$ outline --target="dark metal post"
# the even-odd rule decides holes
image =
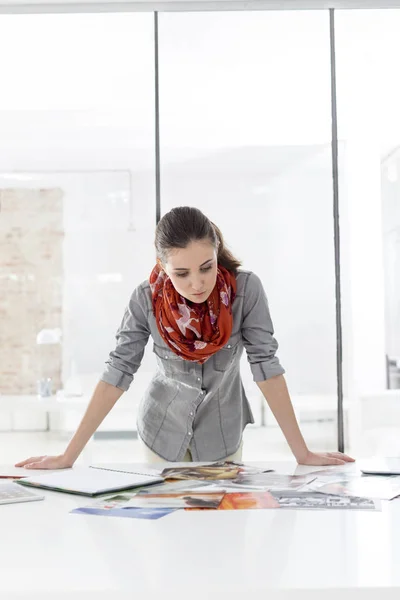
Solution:
[[[336,352],[337,374],[337,424],[338,450],[344,452],[344,435],[343,402],[342,333],[341,306],[341,284],[340,261],[340,235],[339,212],[339,192],[338,169],[338,138],[337,115],[336,74],[335,33],[335,13],[334,9],[329,9],[330,29],[330,52],[331,74],[331,103],[332,137],[331,141],[332,147],[332,168],[333,192],[334,245],[335,269],[336,324]]]
[[[158,223],[161,217],[161,201],[160,178],[160,131],[159,108],[159,48],[158,25],[158,13],[154,11],[154,56],[155,78],[155,184],[156,206],[156,223]]]

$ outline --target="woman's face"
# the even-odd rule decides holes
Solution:
[[[163,267],[167,275],[169,276],[174,287],[178,293],[187,299],[193,302],[198,303],[204,302],[209,296],[214,288],[216,282],[217,268],[217,253],[215,248],[208,239],[203,241],[193,241],[186,248],[180,249],[174,249],[169,252],[167,260]]]

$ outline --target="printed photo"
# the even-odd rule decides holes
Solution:
[[[364,476],[337,479],[333,476],[331,478],[315,479],[309,486],[310,489],[325,494],[344,496],[354,496],[368,498],[376,498],[384,500],[392,500],[400,495],[400,477]]]
[[[206,481],[196,480],[188,480],[180,480],[170,481],[140,489],[137,495],[159,494],[159,495],[172,493],[197,491],[201,490],[202,492],[206,490],[213,491],[217,491],[213,489],[212,483]]]
[[[225,461],[227,462],[219,462],[208,465],[189,467],[177,467],[164,469],[160,475],[166,479],[189,479],[212,480],[228,480],[235,479],[240,474],[254,474],[266,472],[270,472],[271,470],[265,471],[240,463]]]
[[[163,509],[171,508],[180,509],[188,507],[194,507],[212,509],[217,509],[224,495],[223,491],[204,492],[186,491],[181,491],[176,493],[163,493],[159,494],[147,493],[120,493],[104,498],[100,498],[84,508],[100,510],[104,512],[117,509],[144,508],[158,508]]]
[[[234,464],[220,463],[206,466],[166,468],[162,471],[161,476],[167,479],[191,479],[214,480],[234,479],[238,476],[240,467]]]
[[[114,508],[106,510],[94,507],[81,507],[83,508],[78,508],[71,511],[72,513],[112,517],[128,518],[153,520],[161,518],[175,511],[174,509],[162,509],[154,508],[150,509],[132,508]]]
[[[315,479],[315,475],[295,476],[283,475],[272,473],[261,473],[255,474],[239,473],[238,477],[232,480],[226,481],[216,481],[212,484],[218,489],[224,489],[227,491],[260,490],[271,491],[297,490],[310,483]]]
[[[217,510],[237,510],[260,509],[310,509],[314,510],[318,509],[331,510],[343,509],[358,510],[382,510],[379,501],[364,498],[331,496],[309,492],[286,491],[273,493],[267,492],[254,492],[226,493]],[[188,510],[199,510],[197,509],[185,509]]]
[[[224,492],[203,493],[189,492],[179,492],[181,493],[163,494],[147,494],[143,495],[139,494],[133,497],[125,507],[146,508],[190,508],[188,507],[214,509],[218,508],[224,495]]]
[[[279,504],[271,494],[267,492],[255,492],[253,493],[240,492],[236,493],[226,493],[223,498],[218,510],[230,510],[253,509],[279,508]]]
[[[304,509],[341,509],[364,510],[381,510],[379,502],[369,499],[349,496],[345,497],[321,494],[313,492],[304,492],[294,493],[287,492],[283,494],[274,493],[274,496],[281,508]]]

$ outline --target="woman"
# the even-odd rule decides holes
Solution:
[[[245,347],[254,379],[268,403],[280,426],[298,463],[310,465],[328,465],[341,464],[354,460],[341,453],[314,453],[309,450],[299,429],[283,375],[284,371],[276,355],[277,346],[265,294],[259,278],[253,273],[239,269],[240,263],[225,246],[221,232],[200,210],[189,207],[172,208],[157,225],[155,241],[157,262],[148,280],[134,290],[117,335],[117,347],[110,355],[107,365],[80,425],[64,453],[59,456],[32,457],[15,465],[28,468],[53,469],[71,467],[92,435],[131,382],[140,365],[148,339],[152,336],[158,368],[140,405],[137,424],[139,436],[144,444],[147,461],[205,461],[241,459],[243,430],[253,419],[241,380],[239,366],[242,353]]]

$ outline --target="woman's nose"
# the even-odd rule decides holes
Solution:
[[[203,279],[199,277],[192,279],[191,284],[192,289],[196,292],[199,292],[203,290],[204,284]]]

